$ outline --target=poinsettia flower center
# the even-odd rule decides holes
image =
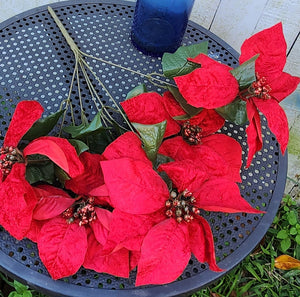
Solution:
[[[168,199],[165,204],[166,208],[166,212],[165,213],[167,217],[171,217],[175,218],[178,223],[180,223],[184,221],[187,222],[191,222],[194,218],[195,215],[200,214],[200,210],[198,208],[193,205],[196,201],[196,200],[192,193],[189,191],[187,189],[180,193],[178,193],[177,189],[173,189],[170,193],[169,201]]]
[[[270,93],[272,89],[271,88],[267,83],[267,82],[265,77],[260,77],[257,72],[256,74],[257,80],[253,82],[249,88],[249,92],[257,97],[262,99],[265,100],[271,99],[271,97]]]
[[[201,127],[197,125],[193,125],[188,121],[184,123],[181,129],[181,134],[183,138],[187,143],[192,144],[196,144],[194,145],[201,143],[202,132],[202,128]]]
[[[95,200],[94,197],[79,197],[77,201],[70,207],[63,212],[63,216],[67,221],[69,223],[77,222],[81,226],[89,224],[97,218],[94,204]]]
[[[25,162],[22,154],[18,149],[12,146],[7,146],[5,147],[1,147],[0,150],[0,168],[2,172],[3,179],[3,181],[10,172],[14,163],[19,162],[19,163],[23,163]]]

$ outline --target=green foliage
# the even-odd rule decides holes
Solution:
[[[56,178],[55,175],[55,165],[51,160],[46,157],[41,155],[35,154],[36,155],[31,155],[27,157],[28,163],[26,167],[26,180],[31,184],[42,181],[47,183],[52,184],[54,183]]]
[[[149,159],[155,165],[156,163],[158,150],[161,144],[166,129],[167,121],[163,121],[163,122],[157,124],[151,125],[145,125],[137,123],[133,123],[133,125],[140,135],[143,143],[143,147]]]
[[[7,289],[11,289],[9,290],[5,290],[10,292],[9,293],[5,291],[5,295],[0,289],[0,296],[3,297],[48,297],[40,293],[30,289],[27,285],[24,285],[15,280],[11,280],[7,277],[4,274],[0,273],[0,284],[2,280],[2,283],[7,285]],[[3,286],[2,284],[1,287]]]
[[[178,88],[172,86],[168,86],[168,90],[171,92],[175,99],[186,113],[185,118],[176,118],[177,120],[181,120],[190,118],[198,114],[202,109],[203,108],[197,108],[187,103],[186,99],[182,96],[178,89]]]
[[[147,92],[147,88],[145,84],[140,84],[129,92],[128,93],[126,97],[126,100],[134,97]]]
[[[105,129],[102,124],[101,117],[101,112],[98,112],[94,118],[90,123],[83,123],[77,126],[73,125],[67,126],[63,128],[64,131],[70,134],[72,138],[77,139],[86,139],[86,137],[99,133],[103,130]],[[83,121],[86,122],[88,121]]]
[[[246,123],[248,119],[247,115],[246,106],[246,101],[244,101],[238,98],[231,103],[225,106],[218,108],[215,109],[223,118],[238,125],[242,125]]]
[[[256,80],[255,69],[255,62],[259,55],[256,55],[250,59],[242,64],[236,68],[230,71],[232,75],[236,78],[239,84],[240,89],[244,89],[248,87]]]
[[[49,132],[54,128],[57,123],[59,119],[65,111],[61,110],[45,118],[39,120],[34,123],[33,125],[23,137],[24,140],[28,140],[31,141],[34,139],[39,137],[48,135]]]
[[[188,61],[187,58],[194,58],[201,53],[207,54],[208,48],[208,42],[202,42],[202,43],[179,47],[175,53],[165,53],[162,58],[162,64],[163,72],[165,76],[171,78],[187,74],[191,72],[195,69],[201,67],[201,65],[193,63]]]
[[[300,270],[279,270],[274,267],[275,259],[284,253],[300,260],[300,249],[299,236],[300,232],[299,219],[300,206],[288,195],[283,198],[282,203],[271,227],[258,247],[245,260],[217,282],[210,286],[192,295],[191,297],[291,297],[300,296]]]

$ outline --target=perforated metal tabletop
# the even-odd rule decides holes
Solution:
[[[101,274],[82,268],[76,275],[62,280],[55,281],[50,278],[38,255],[36,244],[28,240],[17,241],[1,228],[0,233],[0,270],[35,289],[51,296],[169,296],[188,295],[224,275],[250,253],[261,240],[271,224],[276,213],[284,191],[287,167],[287,156],[282,156],[275,138],[268,128],[266,120],[262,117],[262,124],[264,147],[255,157],[252,166],[248,169],[241,169],[242,182],[239,186],[243,197],[253,206],[266,211],[266,215],[244,214],[204,213],[204,216],[210,224],[215,238],[215,248],[219,266],[226,270],[222,273],[214,273],[204,264],[192,258],[179,280],[168,285],[140,287],[134,287],[135,271],[128,279],[118,278],[105,274]],[[74,68],[74,58],[72,52],[45,6],[18,15],[0,24],[0,118],[1,122],[0,141],[2,143],[16,105],[21,100],[38,100],[44,106],[46,115],[57,111],[61,101],[67,97]],[[130,31],[134,10],[134,3],[114,0],[91,1],[82,0],[62,2],[51,5],[59,18],[80,49],[87,53],[144,73],[161,72],[161,59],[143,55],[130,43]],[[90,59],[89,63],[118,102],[124,100],[128,91],[144,82],[149,90],[162,91],[142,77],[95,60]],[[238,64],[238,54],[222,40],[197,24],[189,22],[183,43],[187,45],[204,41],[209,42],[209,55],[215,59],[235,68]],[[247,155],[245,127],[227,123],[221,132],[233,137],[241,144],[243,151],[243,166]],[[84,99],[84,108],[89,119],[93,118],[97,111],[91,101],[87,86],[82,85],[81,95]],[[108,104],[112,104],[103,89],[94,81],[102,100]],[[79,100],[78,92],[75,88],[72,92],[73,103]],[[74,103],[75,113],[79,122],[80,110]]]

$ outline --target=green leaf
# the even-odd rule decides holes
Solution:
[[[66,110],[61,110],[45,118],[39,120],[34,123],[33,125],[23,137],[23,140],[27,140],[31,141],[36,138],[47,135],[54,127],[57,123],[59,119],[64,112]]]
[[[22,297],[23,295],[18,293],[15,291],[11,292],[10,292],[8,296],[9,297]]]
[[[295,238],[296,241],[299,246],[300,244],[300,235],[298,234]]]
[[[290,234],[292,235],[296,235],[298,232],[296,228],[294,227],[293,226],[290,230]]]
[[[82,139],[86,137],[91,135],[96,134],[105,129],[107,129],[102,125],[101,116],[101,112],[98,112],[94,118],[90,123],[82,123],[81,125],[77,126],[72,125],[63,128],[64,131],[71,134],[71,137],[77,139]]]
[[[79,155],[84,152],[89,150],[89,147],[82,141],[75,139],[68,139],[68,140],[72,146],[74,146],[76,150],[77,154],[78,155]]]
[[[284,239],[288,238],[289,235],[287,231],[285,230],[280,230],[277,235],[277,238],[280,239]]]
[[[137,123],[133,123],[133,125],[140,135],[143,143],[143,147],[147,155],[147,156],[152,162],[155,166],[157,157],[158,150],[160,146],[163,139],[166,127],[167,121],[163,121],[163,122],[157,124],[151,125],[145,125]]]
[[[14,287],[18,294],[22,294],[27,291],[28,291],[28,289],[29,287],[18,282],[19,281],[14,280]]]
[[[111,142],[112,140],[109,136],[107,132],[107,130],[102,130],[101,133],[95,134],[97,135],[88,136],[86,141],[89,148],[90,152],[95,153],[102,154],[105,149]]]
[[[126,97],[126,100],[134,97],[147,92],[147,88],[145,84],[140,84],[129,92],[128,93]]]
[[[26,167],[26,180],[31,184],[33,184],[39,182],[45,182],[51,184],[55,182],[55,164],[46,157],[41,155],[31,155],[27,157],[28,159],[28,163]]]
[[[24,292],[23,293],[22,297],[32,297],[32,293],[28,290]]]
[[[188,62],[186,58],[194,58],[200,54],[200,53],[207,54],[208,48],[208,42],[204,42],[200,43],[187,46],[183,46],[179,47],[175,53],[164,53],[162,60],[162,64],[163,72],[165,76],[170,78],[187,74],[191,72],[195,69],[201,67],[201,65],[193,63]]]
[[[252,274],[254,278],[256,278],[257,281],[261,282],[261,278],[260,277],[256,272],[254,268],[252,267],[250,263],[246,265],[245,266],[246,270],[251,274]]]
[[[247,115],[246,106],[246,102],[240,99],[236,99],[231,103],[222,107],[217,108],[215,109],[218,114],[219,114],[225,119],[238,125],[242,125],[246,123],[248,119]]]
[[[252,84],[252,82],[256,81],[255,68],[255,62],[259,55],[258,54],[256,55],[239,66],[237,68],[230,70],[231,74],[236,78],[239,84],[240,89],[244,89],[248,87]]]
[[[180,105],[190,118],[198,114],[202,109],[203,108],[197,108],[187,103],[187,102],[183,96],[181,94],[178,89],[178,88],[172,86],[168,86],[169,91],[171,92],[175,99]],[[185,116],[186,118],[186,115]]]
[[[55,171],[55,175],[62,185],[66,184],[65,183],[65,181],[70,180],[70,178],[68,174],[62,169],[58,166],[55,166],[54,171]]]
[[[297,214],[296,215],[295,211],[291,211],[287,214],[288,220],[290,225],[296,225],[298,221]]]
[[[284,253],[285,252],[291,247],[291,242],[290,238],[287,238],[283,239],[280,243],[281,249]]]

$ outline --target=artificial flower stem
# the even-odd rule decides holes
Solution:
[[[112,62],[105,60],[101,58],[90,55],[80,51],[81,54],[85,56],[99,61],[115,67],[119,68],[140,76],[145,77],[153,84],[162,88],[167,88],[164,86],[162,86],[163,84],[173,86],[175,87],[176,86],[160,79],[153,77],[153,75],[165,77],[162,74],[156,73],[145,74],[127,67],[121,66],[123,65],[116,64]],[[159,85],[153,82],[153,80],[157,81],[162,85]]]
[[[75,68],[79,62],[80,67],[84,74],[86,80],[89,85],[89,87],[91,87],[93,91],[92,93],[96,94],[96,92],[92,84],[89,79],[85,69],[84,68],[85,65],[88,69],[96,79],[112,101],[119,110],[120,113],[126,123],[130,128],[133,132],[133,129],[129,122],[127,118],[119,108],[113,97],[105,86],[99,78],[83,58],[83,54],[84,55],[88,57],[90,55],[84,54],[86,53],[80,51],[78,47],[65,28],[55,13],[53,9],[49,6],[48,5],[48,10],[50,14],[54,20],[61,31],[66,40],[69,45],[75,56],[76,64]],[[78,87],[79,93],[81,110],[83,110],[81,97],[80,92],[80,86]],[[78,73],[78,66],[76,72],[77,76],[77,80],[79,84]],[[98,101],[102,104],[102,107],[104,107],[102,103],[98,98],[98,95],[97,97]],[[107,115],[111,118],[111,115],[106,111]],[[120,67],[122,68],[123,67],[115,64],[114,66]],[[90,56],[94,59],[96,57]]]

